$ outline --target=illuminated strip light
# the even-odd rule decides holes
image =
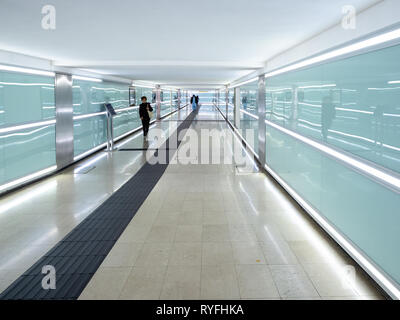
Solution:
[[[40,177],[55,171],[57,168],[57,166],[52,166],[48,168],[31,174],[26,176],[10,182],[2,185],[0,187],[0,192],[7,190],[24,183]]]
[[[300,89],[306,89],[321,88],[325,88],[336,87],[336,84],[328,84],[326,85],[318,85],[306,86],[302,86],[298,88]]]
[[[101,79],[88,77],[82,76],[73,75],[72,78],[72,79],[77,80],[85,81],[98,82],[103,82],[103,80]]]
[[[240,110],[241,112],[247,114],[249,116],[254,118],[255,119],[259,119],[259,117],[245,110],[241,109]]]
[[[229,86],[229,88],[234,88],[239,87],[246,84],[253,82],[258,80],[258,77],[254,78],[253,78],[249,80],[236,84],[232,86]]]
[[[46,89],[53,90],[54,84],[44,83],[21,83],[15,82],[17,83],[7,82],[0,82],[0,84],[4,85],[13,86],[42,86],[43,89]],[[52,88],[47,88],[50,87]]]
[[[323,126],[320,124],[314,123],[303,119],[299,119],[299,121],[310,125],[312,126],[321,127]]]
[[[97,112],[99,113],[94,113],[82,115],[78,115],[73,117],[73,120],[80,120],[84,119],[98,116],[102,115],[106,115],[106,112]]]
[[[20,125],[9,127],[4,128],[0,128],[0,134],[5,133],[16,131],[20,131],[26,129],[42,126],[46,126],[51,125],[56,123],[56,120],[48,120],[50,121],[45,121]]]
[[[265,74],[266,78],[272,77],[283,73],[295,70],[301,68],[324,61],[340,56],[341,56],[357,51],[393,40],[400,38],[400,28],[395,30],[373,37],[369,39],[358,42],[354,44],[349,45],[339,49],[333,50],[327,53],[322,54],[315,57],[311,58],[305,60],[279,69]]]
[[[400,87],[394,87],[392,88],[368,88],[368,90],[373,91],[379,91],[394,90],[399,90],[400,88]]]
[[[400,117],[400,114],[394,114],[384,113],[383,116],[390,117]]]
[[[16,67],[4,65],[0,65],[0,70],[4,71],[8,71],[21,73],[25,73],[39,75],[46,76],[55,77],[55,73],[53,72],[44,71],[40,70],[26,68],[20,67]]]
[[[397,299],[400,299],[400,291],[391,281],[354,247],[352,243],[342,236],[326,219],[305,200],[292,188],[271,168],[265,164],[265,168],[288,192],[326,231],[362,265]]]
[[[327,146],[303,136],[293,131],[287,129],[265,119],[266,124],[292,137],[309,145],[330,156],[344,162],[349,165],[367,174],[368,175],[378,179],[400,190],[400,179],[385,172],[371,166],[335,150]]]
[[[77,161],[83,158],[84,158],[92,153],[93,153],[101,149],[102,149],[107,146],[107,143],[104,143],[100,145],[85,152],[81,154],[74,157],[74,161]]]
[[[118,109],[115,110],[117,113],[126,111],[138,109],[140,107],[138,106],[132,106],[134,107],[130,107]]]
[[[367,111],[354,109],[340,108],[337,107],[334,109],[347,112],[361,113],[364,114],[372,115],[375,114],[371,111]]]
[[[142,88],[140,87],[145,88],[155,89],[155,86],[145,85],[141,85],[132,83],[132,86]]]
[[[389,81],[388,84],[400,84],[400,80],[395,80],[397,81]]]
[[[316,108],[320,108],[323,106],[321,105],[314,104],[302,102],[297,104],[301,105],[308,106]]]
[[[329,129],[328,131],[334,133],[341,135],[346,136],[357,139],[365,141],[370,143],[375,144],[375,143],[380,144],[380,143],[371,139],[367,139],[369,138],[359,136],[346,133],[334,130]],[[398,151],[400,151],[400,148],[393,146],[385,144],[382,144],[383,147],[393,150]]]

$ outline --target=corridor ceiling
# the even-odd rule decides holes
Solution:
[[[0,0],[0,49],[53,60],[55,65],[81,68],[104,74],[118,76],[134,80],[143,80],[184,87],[217,86],[228,83],[263,66],[265,61],[340,22],[342,15],[342,6],[351,4],[360,11],[380,1],[377,0],[193,0],[62,0]],[[56,8],[56,25],[54,30],[42,29],[42,7],[49,4]]]

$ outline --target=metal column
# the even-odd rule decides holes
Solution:
[[[73,108],[72,85],[72,76],[67,74],[56,74],[55,81],[55,92],[56,114],[56,158],[57,168],[60,169],[65,167],[74,162],[74,144],[73,121]]]
[[[156,85],[156,118],[158,120],[162,119],[161,118],[161,89],[160,85]]]
[[[227,119],[228,117],[228,112],[229,108],[228,110],[229,106],[228,108],[229,102],[229,88],[227,85],[225,88],[225,99],[226,107],[226,111],[225,115]]]
[[[178,110],[181,106],[181,89],[178,89]]]
[[[240,115],[241,117],[240,110],[241,101],[240,92],[240,87],[236,87],[235,89],[234,87],[234,125],[236,128],[240,128]]]
[[[264,165],[266,160],[266,133],[265,114],[266,110],[265,95],[266,94],[265,87],[265,76],[261,75],[258,79],[258,89],[257,102],[258,118],[259,116],[258,123],[258,153],[260,162]]]

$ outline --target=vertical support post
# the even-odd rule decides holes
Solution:
[[[181,105],[181,89],[178,89],[178,94],[177,92],[178,98],[178,109],[180,109]]]
[[[156,119],[159,120],[161,119],[161,89],[160,85],[156,85]]]
[[[265,122],[266,102],[265,96],[266,92],[265,85],[265,76],[261,75],[258,79],[258,87],[257,102],[258,118],[259,116],[258,123],[258,151],[259,159],[262,165],[264,165],[266,160],[266,126]]]
[[[72,76],[67,74],[58,74],[57,72],[55,79],[55,93],[56,115],[56,158],[57,168],[60,169],[65,167],[74,162],[74,145],[73,122],[73,108],[72,85]]]
[[[228,119],[229,105],[229,88],[226,84],[225,89],[225,95],[226,111],[225,109],[226,113],[224,114],[226,114],[226,118]]]
[[[240,119],[241,115],[240,110],[241,101],[240,92],[240,87],[235,87],[234,90],[234,126],[239,129],[240,127]]]

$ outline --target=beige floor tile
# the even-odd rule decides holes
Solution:
[[[213,266],[209,265],[203,265],[201,275],[201,290],[200,299],[239,299],[240,297],[237,277],[235,267],[234,265],[223,264],[225,265],[217,265]]]
[[[233,252],[231,242],[203,242],[202,251],[202,264],[205,265],[212,265],[212,266],[228,264],[234,264]]]
[[[203,228],[203,242],[213,242],[226,241],[230,241],[230,230],[228,225],[204,225]]]
[[[139,267],[134,267],[129,275],[121,292],[119,299],[126,300],[154,300],[159,299],[162,288],[167,266],[154,265],[153,266]]]
[[[269,266],[275,283],[279,291],[281,297],[285,298],[308,297],[319,297],[319,295],[312,283],[300,265],[287,265],[283,266],[273,265]]]
[[[167,300],[196,299],[199,299],[200,295],[200,288],[201,266],[169,266],[166,274],[165,279],[160,298]]]
[[[147,237],[151,229],[151,225],[146,225],[136,224],[132,221],[124,231],[118,240],[118,242],[129,243],[136,242],[143,243]]]
[[[81,300],[115,300],[119,298],[121,291],[127,280],[132,268],[128,267],[108,268],[110,267],[101,267],[96,273],[91,280],[82,293],[79,298]]]
[[[226,214],[225,215],[224,211],[214,211],[216,212],[210,211],[205,211],[203,214],[203,224],[207,225],[228,224],[228,222]]]
[[[149,243],[160,242],[173,242],[175,237],[175,234],[177,226],[175,225],[153,225],[145,241],[145,242]]]
[[[202,246],[201,242],[175,242],[172,247],[170,256],[169,261],[169,265],[174,266],[194,266],[201,265]]]
[[[236,269],[239,286],[240,294],[241,298],[263,299],[264,298],[280,298],[280,296],[272,278],[271,272],[266,265],[237,265]]]
[[[235,262],[237,264],[265,264],[266,262],[263,253],[259,244],[255,242],[232,242],[233,253]]]
[[[143,267],[158,266],[164,266],[168,265],[169,258],[171,253],[172,243],[145,243],[142,248],[139,255],[136,259],[135,266]]]
[[[177,228],[175,236],[175,242],[198,242],[202,241],[202,231],[203,227],[202,226],[194,225],[181,225],[177,227]]]
[[[137,258],[142,250],[143,243],[129,243],[117,242],[111,250],[103,262],[101,266],[104,267],[125,267],[134,266]]]
[[[177,222],[179,226],[180,225],[194,225],[201,226],[203,221],[203,215],[202,211],[200,212],[185,212],[180,215]]]

